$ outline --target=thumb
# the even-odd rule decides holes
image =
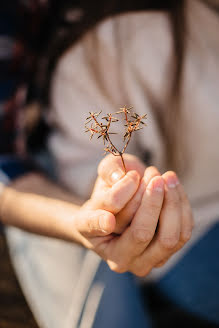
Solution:
[[[115,228],[116,222],[115,216],[111,213],[107,211],[103,210],[91,210],[83,209],[78,212],[78,213],[75,224],[78,231],[79,232],[86,237],[91,237],[106,236],[112,233],[113,232]]]
[[[114,156],[110,154],[110,155],[106,156],[100,163],[98,167],[98,174],[107,184],[111,186],[121,179],[125,174],[121,158],[118,156]],[[135,156],[133,155],[128,154],[124,154],[123,156],[125,163],[127,172],[131,170],[136,170],[139,174],[141,179],[142,176],[143,177],[146,167],[143,162]]]

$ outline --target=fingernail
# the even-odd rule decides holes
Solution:
[[[147,188],[150,189],[151,189],[158,192],[163,192],[164,188],[164,183],[163,179],[162,179],[158,178],[160,179],[151,180],[149,183]]]
[[[155,191],[162,192],[164,188],[164,181],[162,179],[158,179],[154,181],[153,182],[153,188]]]
[[[173,175],[169,176],[168,176],[167,180],[167,184],[169,188],[174,188],[179,184],[179,180],[178,180],[177,176]]]
[[[121,170],[119,169],[115,171],[111,174],[110,181],[111,183],[115,183],[121,179],[124,175],[124,172]]]

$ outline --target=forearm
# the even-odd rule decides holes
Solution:
[[[69,192],[51,182],[46,178],[37,174],[29,174],[28,176],[17,179],[11,186],[10,188],[6,187],[0,198],[0,220],[7,225],[12,225],[31,232],[39,234],[63,239],[71,241],[77,239],[73,225],[74,219],[74,215],[80,207],[79,204],[81,201],[75,197]]]

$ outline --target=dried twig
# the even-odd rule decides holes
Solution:
[[[127,108],[126,105],[114,114],[123,114],[125,123],[124,122],[125,131],[123,136],[124,146],[121,151],[117,149],[110,138],[110,135],[117,134],[110,131],[111,124],[119,121],[119,119],[115,117],[110,113],[100,119],[104,120],[104,123],[99,120],[99,116],[102,111],[98,112],[89,112],[90,115],[86,118],[85,128],[85,132],[90,132],[90,139],[92,139],[95,134],[99,137],[96,138],[102,138],[105,146],[104,150],[106,155],[107,151],[115,156],[120,156],[123,164],[124,171],[126,174],[126,169],[124,160],[123,155],[128,145],[131,138],[133,132],[137,131],[143,128],[146,124],[143,120],[147,119],[147,114],[141,116],[136,113],[131,111],[132,107]]]

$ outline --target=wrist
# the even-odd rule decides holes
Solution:
[[[80,221],[80,218],[81,206],[77,206],[67,203],[64,202],[61,210],[63,214],[62,216],[60,215],[57,216],[57,220],[58,224],[57,224],[60,236],[58,237],[60,238],[70,242],[73,242],[78,244],[83,245],[83,239],[81,234],[78,229],[78,221]]]

